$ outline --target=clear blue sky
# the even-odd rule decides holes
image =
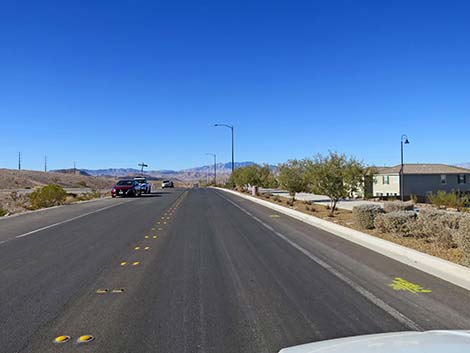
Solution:
[[[236,125],[236,160],[276,163],[334,150],[357,156],[366,162],[381,165],[399,163],[399,137],[405,132],[412,141],[405,151],[408,162],[470,162],[469,132],[470,128],[470,1],[355,1],[219,1],[51,1],[38,1],[2,1],[0,9],[0,167],[16,168],[17,151],[22,151],[24,169],[42,169],[44,153],[48,155],[50,168],[71,167],[74,160],[83,168],[134,167],[143,159],[154,169],[177,169],[210,163],[206,152],[216,152],[222,162],[230,161],[229,129],[211,127],[217,121]]]

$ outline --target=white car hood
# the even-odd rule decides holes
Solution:
[[[401,332],[367,335],[321,341],[282,349],[279,353],[419,353],[470,353],[470,331],[426,331],[424,332]]]

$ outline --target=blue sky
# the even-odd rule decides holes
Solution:
[[[216,121],[236,125],[236,160],[276,163],[334,150],[357,156],[370,164],[398,164],[400,135],[406,133],[412,143],[406,148],[406,161],[446,163],[470,162],[469,132],[470,122],[470,1],[313,1],[42,1],[4,1],[0,3],[0,106],[1,140],[0,167],[16,168],[18,151],[22,152],[24,169],[42,169],[44,153],[48,155],[50,168],[72,167],[74,161],[82,168],[134,167],[143,159],[154,169],[178,169],[205,164],[211,161],[205,152],[216,152],[220,161],[230,161],[230,130],[211,127]]]

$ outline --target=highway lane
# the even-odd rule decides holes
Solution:
[[[234,196],[210,189],[194,189],[186,192],[176,190],[157,198],[137,200],[95,213],[27,237],[0,245],[1,282],[7,289],[1,291],[0,311],[2,339],[0,352],[276,352],[283,347],[319,340],[361,334],[416,329],[459,328],[470,329],[470,300],[467,291],[283,215],[275,215],[273,211]],[[77,337],[89,333],[96,338],[89,343],[75,344]],[[51,340],[59,335],[70,335],[71,341],[55,345]],[[124,289],[118,293],[96,293],[100,289]],[[129,216],[139,219],[138,225],[126,223]],[[404,286],[396,277],[409,281],[413,286]]]

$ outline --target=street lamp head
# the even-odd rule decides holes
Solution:
[[[409,144],[410,143],[408,139],[407,135],[403,134],[401,137],[401,141],[405,144]]]
[[[410,143],[408,139],[406,138],[404,142],[404,144],[409,144]]]

